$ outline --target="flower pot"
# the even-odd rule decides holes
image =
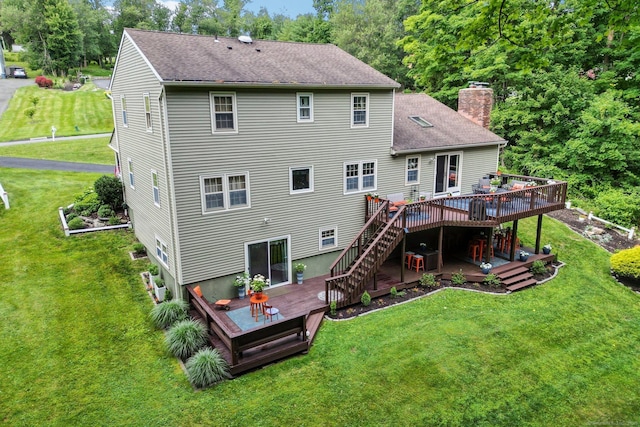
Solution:
[[[371,201],[372,200],[372,196],[368,195],[366,197],[367,201]]]
[[[154,282],[154,289],[156,297],[158,301],[159,302],[163,302],[165,297],[166,291],[166,286],[158,287]]]
[[[548,254],[546,255],[550,254],[551,250],[550,248],[544,248],[543,246],[543,250],[542,248],[544,254]]]
[[[529,256],[527,255],[520,255],[520,261],[525,262],[527,261]]]
[[[303,273],[299,272],[297,272],[296,275],[297,280],[297,284],[303,284]]]
[[[238,294],[238,298],[240,299],[244,299],[246,294],[246,291],[245,286],[240,286],[242,287],[237,287]]]
[[[483,274],[489,274],[491,270],[490,268],[482,268],[481,270]]]
[[[254,294],[257,299],[261,299],[263,294],[263,292],[261,291],[259,292],[255,292],[255,294]]]

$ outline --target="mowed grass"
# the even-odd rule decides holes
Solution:
[[[34,137],[50,137],[52,125],[57,129],[56,136],[78,135],[111,132],[113,127],[111,100],[105,96],[105,91],[90,83],[83,86],[79,91],[65,91],[54,89],[41,89],[34,85],[18,89],[11,100],[7,109],[0,119],[0,141],[6,141],[26,139]],[[32,107],[32,97],[37,97],[39,100],[36,106],[36,113],[31,120],[25,114],[25,110]]]
[[[640,422],[640,298],[609,277],[608,253],[554,221],[545,217],[543,242],[551,241],[566,264],[557,278],[543,285],[509,295],[496,296],[452,290],[346,322],[325,322],[309,354],[296,357],[196,393],[189,385],[177,361],[166,353],[163,333],[153,330],[148,315],[152,306],[138,274],[146,268],[145,261],[131,261],[126,253],[134,241],[132,232],[107,232],[64,238],[56,213],[57,207],[66,205],[99,175],[0,169],[0,181],[11,197],[11,210],[0,212],[1,285],[0,322],[0,419],[4,425],[86,426],[101,425],[189,426],[204,425],[238,426],[255,425],[401,426],[432,425],[467,426],[631,425]],[[535,219],[519,222],[525,243],[535,235]]]
[[[67,140],[58,140],[54,142],[36,142],[24,144],[5,146],[0,146],[0,156],[9,157],[16,157],[64,161],[103,164],[115,164],[114,151],[108,146],[110,138],[106,137],[99,138],[90,138]]]

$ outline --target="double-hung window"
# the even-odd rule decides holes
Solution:
[[[337,235],[337,227],[331,227],[329,228],[321,228],[319,231],[319,250],[334,248],[338,246]]]
[[[292,167],[289,169],[290,173],[290,194],[304,193],[309,192],[313,192],[314,189],[313,184],[313,166],[306,166],[304,167]]]
[[[313,93],[297,93],[297,122],[302,123],[309,122],[313,122]]]
[[[406,157],[406,185],[418,184],[420,181],[420,173],[419,175],[420,167],[420,157]]]
[[[368,127],[369,121],[369,94],[365,93],[353,93],[351,96],[351,127]]]
[[[225,174],[201,176],[201,192],[203,213],[214,212],[249,207],[249,176],[247,172],[240,174]]]
[[[127,111],[126,98],[124,94],[121,97],[121,104],[122,118],[123,126],[128,128]]]
[[[156,171],[152,171],[152,182],[153,194],[154,204],[159,207],[160,205],[160,196],[159,189],[157,172]]]
[[[227,93],[211,92],[210,97],[212,116],[212,127],[213,133],[223,132],[232,133],[237,132],[237,113],[235,93]]]
[[[349,162],[344,163],[344,194],[375,190],[377,186],[377,161],[371,161]]]
[[[162,263],[164,265],[168,268],[169,267],[168,248],[166,244],[161,239],[156,236],[156,255],[157,257]]]
[[[143,96],[144,103],[145,117],[146,128],[147,132],[152,132],[152,126],[151,111],[150,98],[148,93],[144,93]]]
[[[130,187],[133,189],[135,189],[135,183],[134,174],[133,163],[132,159],[128,158],[128,165],[129,181]]]

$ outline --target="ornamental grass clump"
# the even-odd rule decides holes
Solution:
[[[188,303],[180,299],[175,300],[156,305],[151,311],[150,317],[155,326],[160,329],[164,329],[179,321],[187,319]]]
[[[190,382],[197,387],[206,387],[221,381],[226,378],[230,378],[229,368],[227,363],[218,350],[208,347],[200,350],[190,358],[186,362],[187,375]]]
[[[192,319],[187,319],[175,323],[167,332],[165,341],[170,352],[175,356],[183,360],[188,358],[205,345],[207,333],[206,328],[202,323]]]

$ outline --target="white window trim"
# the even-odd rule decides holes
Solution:
[[[238,134],[238,115],[236,97],[236,92],[214,92],[213,90],[210,94],[210,106],[211,126],[213,134]],[[216,129],[215,118],[215,106],[214,97],[217,96],[232,96],[233,119],[233,123],[234,129],[230,130],[226,129]]]
[[[420,184],[421,172],[421,156],[407,156],[405,162],[405,185],[407,186]],[[410,172],[409,165],[409,160],[412,159],[416,159],[417,157],[417,180],[415,181],[409,181],[408,176],[409,170]]]
[[[248,209],[251,207],[250,198],[250,182],[248,170],[247,172],[212,174],[200,175],[199,179],[200,181],[201,206],[203,215],[214,214],[222,212],[235,211],[244,209]],[[222,178],[223,192],[223,199],[224,207],[222,208],[211,210],[207,210],[206,206],[205,187],[204,181],[209,178]],[[230,207],[228,181],[228,177],[233,176],[239,176],[241,175],[245,176],[246,186],[247,202],[245,206]]]
[[[123,127],[128,127],[128,117],[126,103],[126,97],[125,95],[121,95],[121,116],[123,123]]]
[[[169,253],[168,246],[161,238],[156,235],[155,238],[155,248],[156,250],[155,255],[158,259],[160,263],[164,265],[169,270]],[[164,261],[166,257],[166,262]]]
[[[151,179],[154,204],[155,206],[160,207],[160,200],[159,181],[157,171],[153,170],[151,170]],[[154,184],[154,177],[157,184],[157,186],[155,185]],[[156,198],[156,193],[157,195],[157,201]]]
[[[129,184],[130,188],[135,190],[135,175],[133,169],[133,162],[131,158],[127,158],[127,164],[129,179]]]
[[[327,227],[321,228],[320,227],[318,236],[319,238],[319,249],[320,251],[334,249],[338,247],[338,229],[337,225],[332,227]],[[334,233],[334,245],[330,246],[323,246],[322,239],[323,241],[322,233],[326,231],[331,231],[331,229]]]
[[[364,160],[360,161],[356,161],[344,162],[342,170],[343,180],[343,193],[344,195],[364,193],[365,192],[373,192],[377,190],[377,177],[378,173],[377,160]],[[359,164],[358,185],[358,190],[347,190],[347,178],[346,174],[347,170],[347,165],[351,165],[354,164]],[[375,171],[374,175],[374,183],[373,188],[368,188],[364,189],[362,185],[362,177],[363,179],[362,171],[364,163],[374,163],[374,167]]]
[[[146,131],[148,132],[152,132],[153,130],[152,119],[151,109],[151,105],[149,93],[144,93],[143,96],[143,102],[144,116]],[[149,108],[147,112],[147,99]],[[147,114],[148,116],[148,122],[147,119]]]
[[[370,98],[369,93],[351,93],[351,119],[350,117],[351,128],[369,128]],[[362,97],[362,96],[366,98],[366,124],[354,124],[354,98],[357,97]]]
[[[310,193],[314,192],[314,170],[313,166],[295,166],[289,168],[289,188],[290,194],[297,194]],[[293,188],[293,170],[301,170],[304,169],[309,169],[309,189],[295,190]]]
[[[314,110],[313,93],[302,92],[296,94],[296,98],[297,108],[296,107],[297,115],[297,123],[314,123]],[[309,96],[309,104],[310,114],[309,118],[301,118],[300,113],[300,109],[302,108],[300,104],[300,98],[303,96]]]

